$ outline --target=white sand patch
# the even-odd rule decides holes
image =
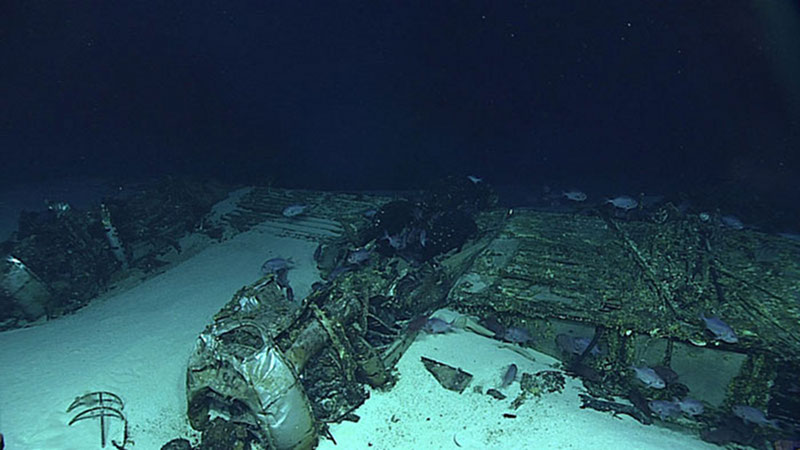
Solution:
[[[273,256],[292,257],[297,266],[288,275],[298,299],[308,294],[311,282],[318,280],[312,257],[315,244],[307,241],[276,237],[257,227],[230,240],[212,246],[161,274],[132,288],[96,301],[72,315],[29,328],[0,333],[0,432],[4,433],[8,449],[42,450],[65,449],[86,450],[100,447],[99,423],[94,419],[66,426],[75,413],[67,414],[65,410],[75,397],[92,391],[107,390],[122,396],[136,449],[158,449],[170,439],[187,435],[185,388],[186,363],[199,333],[219,309],[238,289],[259,278],[261,263]],[[111,438],[118,439],[119,433],[112,433]]]
[[[529,399],[516,411],[509,407],[520,391],[518,381],[503,390],[498,387],[504,371],[512,362],[519,366],[519,373],[553,369],[556,360],[544,354],[534,352],[536,362],[527,359],[500,342],[465,331],[459,330],[441,335],[421,335],[398,363],[399,381],[393,389],[387,392],[372,390],[370,399],[354,412],[362,418],[358,423],[347,422],[331,426],[331,432],[339,445],[324,440],[319,449],[385,449],[408,448],[443,449],[519,449],[524,448],[569,449],[663,449],[706,449],[717,448],[693,437],[655,426],[645,426],[627,416],[616,417],[588,409],[581,410],[578,394],[584,392],[580,382],[567,378],[566,388],[561,394],[546,394],[540,399]],[[419,358],[423,356],[460,368],[474,375],[471,385],[461,394],[444,389],[424,367]],[[504,400],[497,400],[485,394],[487,388],[497,388],[509,397]],[[483,395],[473,391],[473,386],[482,386]],[[517,418],[503,418],[504,413],[516,414]]]

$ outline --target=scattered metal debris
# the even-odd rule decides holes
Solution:
[[[516,410],[530,397],[538,398],[544,394],[562,392],[565,386],[564,372],[552,370],[543,370],[535,374],[531,374],[526,372],[522,374],[520,382],[521,392],[511,404],[511,408]]]
[[[72,418],[68,424],[70,426],[79,421],[86,419],[92,419],[96,418],[100,420],[101,440],[101,447],[105,449],[107,439],[109,424],[106,419],[117,419],[121,421],[123,425],[122,438],[121,444],[114,440],[110,441],[115,448],[122,450],[130,442],[128,428],[128,422],[123,412],[124,404],[120,397],[113,393],[105,391],[93,392],[77,397],[69,406],[65,412],[69,413],[77,409],[83,409]]]
[[[487,390],[486,394],[498,400],[503,400],[508,397],[504,394],[498,390],[493,388]]]
[[[472,379],[472,375],[459,368],[455,368],[446,364],[424,357],[420,357],[425,367],[444,388],[460,393],[468,386]]]
[[[609,412],[613,412],[614,415],[621,414],[625,414],[630,416],[642,423],[648,425],[652,424],[652,419],[646,414],[634,406],[611,401],[607,401],[598,399],[585,394],[579,394],[582,402],[581,409],[588,408],[594,409],[598,411]]]

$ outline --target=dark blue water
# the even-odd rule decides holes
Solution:
[[[475,174],[524,198],[548,185],[557,191],[571,186],[607,194],[724,191],[746,203],[757,201],[788,207],[799,194],[800,128],[800,6],[794,1],[755,2],[751,0],[646,2],[612,0],[603,2],[532,1],[342,2],[77,2],[5,2],[1,8],[0,134],[3,185],[78,176],[139,177],[179,174],[233,181],[328,189],[398,189],[418,187],[447,174]]]

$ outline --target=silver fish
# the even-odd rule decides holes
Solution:
[[[518,327],[508,327],[502,337],[504,341],[513,343],[522,344],[529,342],[533,339],[528,330]]]
[[[700,317],[705,323],[707,329],[718,339],[728,343],[734,343],[738,342],[738,337],[732,328],[718,317],[716,316],[709,318],[701,313]]]
[[[452,330],[452,323],[435,317],[430,317],[426,322],[423,328],[427,333],[432,334],[439,334],[446,333]]]
[[[689,416],[696,416],[702,414],[704,411],[704,405],[700,401],[687,397],[677,402],[680,407],[681,411],[685,414]]]
[[[576,355],[580,355],[584,352],[591,342],[592,338],[587,337],[573,336],[561,333],[556,336],[556,344],[563,352]],[[598,356],[602,351],[597,345],[588,353],[592,356]]]
[[[282,216],[289,218],[295,217],[305,212],[307,205],[302,205],[297,204],[291,205],[286,207],[282,212]]]
[[[736,405],[731,408],[734,414],[745,422],[763,426],[768,425],[779,429],[778,421],[774,419],[772,420],[767,419],[763,411],[753,407],[744,405]]]
[[[669,401],[661,400],[656,400],[648,402],[648,408],[653,412],[659,415],[662,421],[669,417],[674,417],[680,415],[681,409],[678,403]]]
[[[626,211],[634,209],[638,206],[638,201],[628,196],[619,196],[611,199],[607,199],[605,203],[609,203],[615,207],[615,208],[622,209]]]
[[[581,191],[574,190],[570,191],[566,191],[562,192],[562,196],[571,201],[579,202],[583,202],[587,199],[587,195]]]
[[[261,270],[263,275],[272,274],[276,274],[282,270],[287,270],[293,268],[294,264],[291,258],[287,259],[276,257],[268,260],[262,265]]]
[[[389,235],[388,231],[384,230],[384,234],[382,238],[387,241],[392,248],[399,251],[405,249],[408,243],[409,234],[409,230],[405,227],[399,234]]]
[[[726,215],[719,218],[721,223],[726,227],[736,230],[742,230],[745,228],[744,224],[738,217],[731,215]]]
[[[515,379],[517,375],[518,371],[516,364],[511,363],[505,372],[501,383],[501,387],[505,388],[511,384]]]
[[[635,377],[648,387],[655,389],[661,389],[665,388],[666,384],[662,378],[650,367],[639,367],[634,366],[630,367],[635,371]]]
[[[350,264],[358,265],[363,263],[369,260],[372,251],[365,248],[360,248],[350,252],[347,257],[347,262]]]

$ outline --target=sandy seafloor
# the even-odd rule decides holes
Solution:
[[[122,396],[134,443],[129,449],[156,450],[173,438],[186,437],[195,442],[197,435],[189,429],[185,413],[185,373],[187,360],[201,331],[215,313],[241,287],[257,279],[262,262],[273,256],[292,257],[297,266],[289,275],[297,293],[304,296],[318,277],[312,258],[314,242],[277,237],[266,227],[258,227],[226,241],[213,243],[163,273],[134,286],[110,292],[75,314],[23,329],[0,332],[0,430],[5,436],[7,450],[100,449],[99,424],[90,420],[66,426],[73,415],[64,411],[77,395],[105,389]],[[470,449],[575,448],[695,449],[715,447],[688,435],[657,426],[645,426],[626,416],[614,417],[606,413],[579,409],[580,381],[568,378],[565,391],[529,401],[511,412],[510,404],[519,391],[518,382],[503,390],[509,397],[501,401],[473,391],[474,386],[497,387],[503,370],[513,361],[523,373],[551,368],[557,361],[541,353],[532,353],[534,361],[514,352],[505,344],[461,330],[444,335],[421,335],[397,365],[398,383],[389,391],[372,390],[370,399],[356,411],[361,421],[331,425],[331,432],[338,444],[322,439],[319,449]],[[421,355],[461,368],[475,376],[470,386],[461,394],[443,389],[420,363]],[[110,438],[118,439],[119,429],[112,426]],[[503,418],[505,412],[515,413],[516,419]]]

